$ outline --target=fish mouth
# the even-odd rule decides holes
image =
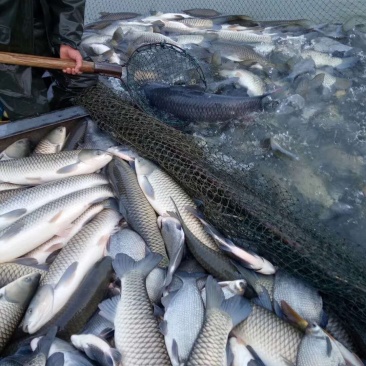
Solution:
[[[23,331],[26,333],[28,333],[28,324],[27,324],[23,326]]]

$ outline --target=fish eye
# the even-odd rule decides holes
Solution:
[[[28,311],[29,314],[32,314],[32,309],[31,307]]]

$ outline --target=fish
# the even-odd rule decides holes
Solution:
[[[103,20],[113,21],[116,20],[123,20],[132,19],[140,16],[141,14],[136,13],[132,12],[118,12],[114,13],[110,12],[100,12],[100,19]]]
[[[185,249],[185,238],[183,229],[179,221],[173,217],[166,217],[158,216],[158,225],[161,231],[164,242],[168,253],[169,259],[169,265],[167,270],[167,274],[165,279],[164,286],[168,286],[171,281],[173,276],[175,272],[179,266],[184,255]]]
[[[79,148],[83,149],[87,149],[100,150],[107,151],[108,149],[116,146],[116,142],[106,133],[100,129],[96,123],[89,119],[86,126],[85,136],[83,142],[79,143]]]
[[[221,288],[213,277],[209,275],[206,285],[206,307],[205,320],[188,359],[187,366],[222,365],[226,365],[226,345],[229,334],[233,327],[234,327],[248,317],[251,312],[251,305],[249,301],[243,297],[237,295],[227,300],[224,299],[224,295]]]
[[[157,320],[154,316],[153,308],[147,294],[145,283],[145,278],[150,271],[158,265],[162,258],[161,254],[153,253],[149,253],[145,258],[140,261],[136,262],[130,257],[124,254],[118,254],[113,262],[113,267],[122,283],[122,292],[120,300],[114,303],[108,300],[100,304],[99,308],[109,315],[109,320],[113,320],[115,325],[115,340],[116,348],[121,352],[123,362],[125,366],[136,365],[151,365],[153,364],[170,366],[171,364],[168,353],[166,349],[163,335],[159,331]],[[135,305],[131,306],[131,302]]]
[[[154,268],[148,275],[146,278],[146,289],[151,303],[155,304],[159,304],[162,296],[163,288],[165,285],[166,274],[166,270],[162,268]]]
[[[247,284],[245,280],[237,280],[233,281],[224,281],[218,282],[219,285],[224,293],[225,299],[228,299],[236,295],[240,295],[243,296],[245,291],[246,286]],[[201,296],[205,306],[206,306],[206,288],[201,289]]]
[[[312,323],[307,327],[305,336],[303,338],[299,346],[297,355],[296,366],[305,366],[319,364],[326,366],[345,366],[346,363],[340,351],[337,346],[321,328],[316,323]]]
[[[234,77],[238,78],[237,83],[243,87],[247,88],[247,92],[250,97],[260,96],[265,94],[266,85],[260,77],[256,75],[249,71],[243,69],[231,70],[226,70],[224,69],[220,71],[220,75],[224,77]]]
[[[286,322],[282,320],[270,311],[252,303],[252,311],[247,318],[233,329],[232,334],[246,345],[250,345],[266,366],[287,366],[291,362],[296,365],[297,351],[303,336],[299,330]]]
[[[35,273],[39,273],[42,278],[47,272],[47,268],[42,269],[42,268],[31,266],[15,263],[2,263],[0,266],[0,288],[1,288],[21,277]]]
[[[269,261],[262,257],[254,253],[251,253],[237,246],[230,240],[224,237],[211,225],[207,222],[203,215],[196,210],[191,208],[185,208],[188,210],[199,219],[205,227],[206,231],[211,235],[218,244],[221,250],[231,256],[247,268],[255,271],[256,272],[268,275],[274,274],[276,272],[276,268]]]
[[[271,137],[264,139],[262,142],[262,146],[271,150],[272,151],[277,155],[286,157],[292,160],[298,161],[300,159],[297,155],[290,151],[284,148],[276,142],[276,140],[272,137]]]
[[[215,25],[228,25],[232,24],[236,26],[254,27],[258,24],[249,17],[245,15],[220,15],[222,16],[209,17],[211,18],[203,17],[199,18],[199,17],[188,18],[182,19],[178,19],[177,21],[190,26],[208,30],[215,27]]]
[[[20,219],[11,225],[0,231],[0,263],[11,261],[27,253],[56,235],[60,236],[67,235],[71,228],[72,222],[94,203],[113,197],[113,193],[108,186],[101,186],[99,187],[89,188],[64,196],[41,207]]]
[[[191,16],[187,14],[181,13],[155,13],[157,14],[153,15],[140,19],[144,22],[153,22],[159,20],[177,20],[187,18],[191,18]]]
[[[250,97],[246,98],[240,97],[212,94],[197,90],[192,90],[182,86],[170,86],[166,84],[154,83],[150,83],[144,86],[144,92],[151,106],[172,115],[179,120],[197,123],[198,122],[216,122],[221,121],[223,122],[243,117],[253,112],[263,110],[264,106],[262,102],[264,96]]]
[[[212,33],[217,35],[217,40],[221,42],[244,43],[272,43],[272,38],[270,34],[265,34],[253,31],[253,30],[238,31],[224,30],[220,30],[218,31],[207,31],[207,34],[212,34]]]
[[[4,191],[0,191],[0,203],[1,205],[5,202],[17,195],[21,192],[27,189],[28,188],[19,188],[17,189],[13,189]]]
[[[196,273],[194,272],[201,273],[205,273],[205,272],[204,268],[200,265],[198,261],[192,257],[193,258],[187,258],[183,259],[177,270],[177,271],[191,273]]]
[[[61,152],[64,146],[66,139],[66,128],[62,126],[53,130],[42,139],[37,145],[34,150],[33,154],[52,154]]]
[[[341,70],[352,67],[359,61],[358,57],[354,56],[355,57],[347,57],[343,58],[330,56],[328,54],[312,50],[306,50],[301,53],[303,58],[311,58],[315,63],[316,67],[330,66],[335,68]]]
[[[13,262],[28,265],[34,265],[51,264],[60,250],[68,243],[70,239],[80,231],[84,225],[88,223],[92,219],[100,212],[104,209],[113,206],[113,199],[111,199],[92,205],[74,221],[71,223],[71,227],[66,234],[61,237],[57,235],[39,246],[37,248],[21,257],[14,260]]]
[[[63,150],[66,151],[76,150],[78,149],[78,145],[85,135],[87,124],[88,123],[87,119],[82,119],[84,120],[79,121],[72,126],[69,130]]]
[[[126,226],[112,236],[107,246],[108,255],[114,259],[118,253],[123,253],[128,255],[136,261],[140,260],[144,258],[146,254],[146,243],[138,233]]]
[[[219,52],[221,56],[229,60],[244,63],[247,65],[249,65],[257,63],[266,68],[273,68],[276,66],[251,48],[242,45],[225,43],[223,42],[217,42],[212,46],[212,50]]]
[[[0,182],[27,185],[37,185],[51,181],[71,176],[94,173],[109,163],[112,158],[112,154],[99,150],[80,150],[78,151],[63,151],[59,153],[51,154],[39,154],[32,156],[19,159],[15,161],[0,161]]]
[[[83,354],[68,343],[58,338],[55,338],[51,346],[49,351],[46,365],[53,366],[94,366]],[[42,337],[38,337],[31,340],[31,345],[32,349],[37,347],[37,345],[42,339]]]
[[[73,176],[57,180],[30,188],[19,193],[19,194],[3,203],[0,208],[0,230],[5,228],[21,218],[33,212],[37,209],[55,200],[77,191],[89,188],[96,187],[108,184],[108,180],[103,175],[94,173],[92,174]]]
[[[88,357],[92,360],[96,361],[102,366],[116,366],[120,365],[121,360],[121,356],[120,352],[116,349],[109,346],[107,342],[100,338],[94,335],[88,334],[90,335],[75,335],[77,334],[71,336],[71,342],[76,348],[85,352]]]
[[[338,52],[342,52],[346,53],[352,50],[353,48],[333,39],[326,37],[319,37],[311,41],[314,50],[320,52],[329,53]]]
[[[40,277],[40,273],[31,273],[33,274],[28,274],[19,278],[0,289],[0,352],[3,350],[16,328],[19,324],[28,305],[37,288]]]
[[[36,335],[44,334],[47,330],[56,325],[59,328],[58,337],[68,341],[73,334],[77,334],[83,330],[88,320],[95,312],[98,308],[99,303],[104,300],[107,290],[108,285],[112,277],[112,260],[109,256],[104,258],[95,263],[84,278],[79,286],[59,312],[48,322],[37,331]]]
[[[323,74],[324,76],[323,82],[322,85],[327,88],[330,89],[334,88],[338,90],[347,90],[351,87],[352,83],[352,81],[346,78],[342,78],[334,76],[331,74],[325,71],[321,70],[317,70],[315,75],[319,75]]]
[[[178,33],[182,35],[187,34],[196,34],[200,32],[202,32],[197,28],[191,27],[190,25],[186,25],[185,23],[177,21],[164,20],[154,21],[153,23],[155,31],[158,31],[159,33],[163,32],[174,33]]]
[[[39,329],[62,309],[79,286],[85,276],[94,264],[103,257],[105,251],[105,247],[110,237],[118,224],[121,217],[119,213],[112,209],[106,209],[101,212],[77,234],[72,239],[62,250],[51,265],[47,274],[41,281],[39,289],[29,305],[25,316],[23,320],[23,331],[30,334],[34,333]]]
[[[3,151],[0,154],[0,161],[10,160],[15,159],[26,157],[30,155],[30,141],[28,138],[24,138],[14,142],[14,143],[9,146]]]
[[[203,324],[204,318],[204,307],[200,292],[197,287],[196,282],[201,274],[192,274],[180,273],[175,275],[183,282],[182,286],[177,292],[173,292],[162,298],[162,303],[165,309],[164,320],[160,324],[160,328],[164,336],[167,349],[173,366],[178,366],[187,362],[191,350]]]
[[[112,185],[114,191],[119,203],[119,209],[126,221],[143,239],[151,251],[162,254],[162,260],[161,267],[168,267],[169,261],[166,251],[164,241],[158,228],[156,215],[148,200],[145,196],[139,185],[136,175],[130,166],[124,161],[116,157],[107,167],[107,173]]]
[[[194,8],[192,9],[183,10],[183,12],[191,16],[196,17],[213,17],[221,15],[222,14],[216,11],[217,10],[211,9]]]

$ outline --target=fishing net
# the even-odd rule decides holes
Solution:
[[[174,45],[165,43],[155,43],[144,45],[138,48],[130,57],[126,66],[127,71],[126,82],[126,86],[132,99],[145,112],[154,116],[163,121],[167,121],[167,116],[156,108],[151,107],[144,92],[144,85],[148,83],[155,82],[163,83],[173,85],[196,86],[205,89],[206,85],[205,77],[201,68],[197,61],[183,49]],[[176,127],[184,127],[185,123],[177,119],[170,118],[169,123]]]
[[[212,8],[224,14],[246,14],[257,20],[270,20],[307,19],[319,23],[334,22],[344,22],[357,15],[362,15],[366,13],[366,2],[362,0],[350,0],[346,2],[338,0],[330,0],[326,1],[318,0],[248,0],[244,1],[236,0],[217,0],[214,2],[207,0],[182,0],[175,2],[164,0],[154,1],[156,0],[140,1],[128,0],[122,2],[118,0],[107,0],[103,1],[95,0],[86,0],[86,23],[99,19],[100,12],[135,12],[146,15],[152,10],[164,12],[180,12],[185,9],[198,8]]]
[[[142,156],[155,162],[179,183],[191,197],[202,201],[202,212],[212,224],[238,244],[246,248],[254,249],[278,266],[286,269],[292,273],[307,281],[320,290],[327,305],[344,321],[344,325],[349,328],[359,346],[359,354],[365,353],[366,323],[366,271],[364,258],[352,254],[355,244],[344,240],[334,233],[330,233],[315,220],[311,211],[303,212],[295,200],[275,183],[246,165],[236,163],[234,159],[213,150],[192,136],[187,135],[139,110],[129,102],[122,99],[120,95],[103,85],[99,84],[80,95],[76,103],[86,108],[95,122],[118,142],[131,146]]]

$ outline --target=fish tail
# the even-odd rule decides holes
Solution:
[[[111,298],[105,300],[98,305],[99,309],[100,309],[99,314],[101,316],[113,323],[115,318],[117,307],[120,300],[120,295],[118,295]]]
[[[145,277],[156,267],[163,257],[163,256],[157,253],[150,252],[146,256],[146,257],[141,260],[136,262],[132,258],[125,254],[121,253],[117,254],[113,262],[113,267],[118,277],[122,278],[132,271],[137,271],[141,273]]]
[[[341,70],[344,69],[353,67],[358,61],[358,57],[346,57],[348,58],[344,58],[341,64],[336,67],[336,68]]]
[[[112,209],[118,212],[119,212],[119,209],[117,201],[115,198],[110,198],[102,202],[103,207],[106,209]]]
[[[52,326],[44,337],[42,337],[37,346],[37,350],[38,352],[43,354],[47,357],[51,346],[56,336],[58,329],[58,327],[57,326]]]

